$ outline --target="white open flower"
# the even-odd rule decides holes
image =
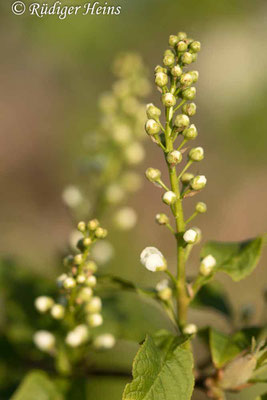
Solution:
[[[103,334],[95,338],[94,342],[93,343],[94,347],[98,349],[110,349],[114,347],[116,343],[115,337],[111,334],[108,333],[104,334]]]
[[[79,325],[73,330],[68,333],[65,340],[68,345],[72,347],[77,347],[86,342],[89,336],[89,334],[88,329],[86,325]]]
[[[129,207],[124,207],[119,210],[115,215],[114,220],[118,228],[122,230],[129,230],[133,228],[136,224],[137,220],[137,215],[134,209]]]
[[[51,297],[45,296],[40,296],[36,298],[34,303],[36,308],[39,312],[44,313],[50,310],[54,303],[54,301]]]
[[[163,255],[157,248],[153,247],[146,247],[142,252],[140,256],[140,260],[142,264],[143,265],[150,271],[154,272],[157,271],[163,271],[167,269],[166,261]]]
[[[191,244],[192,244],[196,243],[198,238],[198,234],[196,230],[194,229],[190,229],[188,230],[184,233],[183,238],[184,239],[186,243]]]
[[[210,274],[213,270],[216,265],[216,259],[211,255],[209,255],[202,259],[200,266],[200,271],[201,275],[206,276],[210,275]]]
[[[48,352],[49,352],[53,350],[55,346],[55,338],[53,334],[48,331],[44,330],[40,330],[35,333],[33,337],[33,340],[37,348],[38,347],[41,351]]]
[[[80,191],[77,187],[73,185],[68,185],[64,190],[62,194],[62,199],[63,201],[68,207],[73,208],[77,207],[82,203],[83,199],[83,197]]]

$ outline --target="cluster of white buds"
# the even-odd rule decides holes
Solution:
[[[167,267],[167,264],[165,259],[163,255],[157,248],[153,247],[146,247],[141,253],[140,258],[141,264],[148,270],[152,272],[161,271],[165,271]]]
[[[57,304],[51,297],[45,296],[41,296],[35,299],[35,306],[38,311],[43,314],[49,312],[53,319],[58,320],[64,319],[73,321],[74,328],[67,332],[65,339],[66,344],[72,347],[77,347],[88,341],[94,340],[91,328],[100,326],[103,322],[103,318],[101,313],[102,307],[102,303],[101,298],[95,295],[95,291],[97,284],[97,280],[95,273],[97,270],[97,265],[91,256],[91,247],[100,239],[105,239],[107,235],[106,229],[102,228],[97,219],[92,219],[87,224],[83,221],[79,222],[77,229],[81,233],[81,237],[77,243],[78,252],[64,258],[64,265],[69,271],[60,275],[57,279],[57,284],[60,290],[59,302]],[[40,350],[50,352],[55,348],[56,344],[54,336],[49,332],[40,331],[34,335],[34,342]]]

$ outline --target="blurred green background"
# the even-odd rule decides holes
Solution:
[[[266,51],[267,29],[267,0],[174,0],[123,0],[112,2],[122,6],[121,16],[74,16],[63,21],[53,17],[14,16],[11,11],[11,1],[0,4],[1,82],[1,121],[0,154],[1,171],[0,244],[1,255],[17,258],[22,266],[52,279],[60,270],[59,255],[65,252],[73,222],[61,201],[62,190],[68,184],[76,184],[78,160],[83,149],[83,136],[95,128],[100,117],[97,105],[98,96],[112,85],[111,64],[118,52],[132,50],[141,54],[149,70],[152,82],[154,66],[160,62],[170,34],[183,30],[202,42],[203,50],[196,65],[200,73],[197,98],[198,112],[195,120],[200,133],[197,142],[205,147],[206,157],[200,169],[208,177],[208,186],[199,199],[208,202],[208,214],[197,221],[203,232],[204,239],[241,240],[266,231],[267,188],[266,184],[267,116],[266,110],[267,92],[267,55]],[[118,255],[108,267],[109,271],[145,284],[150,284],[155,278],[139,266],[139,253],[146,245],[155,245],[163,251],[171,264],[174,260],[173,243],[167,232],[154,224],[155,213],[166,208],[161,202],[158,189],[145,182],[142,190],[130,199],[130,203],[139,213],[139,222],[134,231],[126,235],[115,232],[110,235]],[[250,278],[237,284],[224,277],[220,277],[235,305],[236,311],[244,304],[254,304],[256,321],[264,315],[263,291],[267,285],[266,254],[259,267]],[[163,168],[161,152],[146,140],[147,156],[139,171],[151,166]],[[214,316],[194,313],[193,317],[202,326]],[[158,104],[158,94],[154,89],[149,101]],[[192,209],[195,199],[187,201],[188,214]],[[197,254],[196,250],[190,266],[193,273]],[[250,399],[251,394],[243,394],[233,398]],[[218,318],[217,324],[223,326],[224,322]],[[103,393],[96,396],[108,398]]]

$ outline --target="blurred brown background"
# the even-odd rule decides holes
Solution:
[[[121,0],[122,12],[120,16],[104,16],[70,17],[62,22],[54,17],[35,18],[26,15],[16,16],[11,13],[10,2],[0,4],[1,84],[0,98],[1,110],[0,165],[1,170],[0,245],[1,253],[14,255],[24,261],[29,267],[53,276],[58,268],[58,253],[64,251],[72,226],[72,221],[61,200],[61,193],[66,184],[75,183],[77,161],[82,148],[82,135],[96,127],[98,118],[97,99],[100,93],[108,89],[112,83],[111,62],[119,51],[133,50],[141,54],[150,71],[152,82],[154,65],[160,62],[170,34],[183,30],[202,42],[203,48],[197,65],[200,75],[197,100],[198,112],[195,122],[200,132],[197,142],[205,147],[206,158],[199,168],[208,178],[208,186],[199,199],[208,202],[208,214],[195,222],[202,228],[204,239],[240,240],[266,231],[266,215],[267,193],[266,181],[267,121],[266,105],[267,95],[267,55],[266,51],[267,31],[267,4],[265,0],[190,0],[133,0]],[[134,231],[128,235],[113,234],[112,242],[121,244],[117,248],[119,255],[111,268],[125,277],[150,282],[153,277],[139,266],[139,252],[147,245],[156,245],[165,253],[170,264],[174,258],[172,239],[166,231],[153,223],[155,213],[166,208],[161,202],[158,189],[145,182],[143,189],[129,201],[139,212],[139,223]],[[264,313],[263,302],[258,299],[267,284],[266,254],[257,271],[248,279],[236,285],[227,278],[221,277],[237,307],[250,302],[257,307],[257,318]],[[148,154],[141,171],[150,166],[163,168],[161,153],[147,140],[146,148]],[[192,209],[195,199],[188,200],[188,213]],[[154,89],[150,101],[159,102]],[[195,255],[192,259],[192,271],[194,266]]]

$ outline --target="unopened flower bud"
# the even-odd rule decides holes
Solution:
[[[199,202],[197,203],[195,208],[198,213],[206,213],[207,209],[207,205],[203,202]]]
[[[190,183],[190,182],[194,177],[194,175],[190,173],[184,173],[181,178],[182,183],[185,184],[185,185]]]
[[[173,164],[175,165],[181,162],[182,160],[182,154],[181,152],[177,150],[172,150],[174,151],[169,152],[167,156],[167,160],[169,164]]]
[[[148,135],[154,135],[159,133],[161,128],[160,129],[160,125],[154,119],[150,119],[146,122],[145,129]]]
[[[196,162],[203,160],[204,156],[204,151],[202,147],[195,147],[197,148],[192,148],[189,153],[189,159]]]
[[[158,181],[161,177],[161,171],[157,169],[153,168],[148,168],[145,173],[146,177],[149,181],[153,183]]]
[[[85,302],[90,300],[93,294],[93,292],[91,288],[90,287],[86,287],[81,289],[78,295],[78,298],[83,301],[85,301]]]
[[[76,279],[78,284],[83,284],[84,283],[86,279],[85,275],[81,274],[79,274]]]
[[[193,60],[192,54],[188,52],[186,52],[182,55],[181,59],[184,64],[191,64]]]
[[[197,71],[191,71],[188,73],[192,76],[193,82],[194,83],[196,83],[198,80],[199,76],[199,72]]]
[[[92,239],[90,237],[86,237],[83,241],[83,245],[86,247],[89,247],[92,243]]]
[[[67,274],[63,273],[65,274],[61,274],[57,279],[56,282],[58,287],[60,288],[64,287],[63,286],[64,281],[68,278]]]
[[[166,86],[168,83],[168,75],[166,73],[162,72],[157,72],[155,78],[155,82],[157,86],[162,87]]]
[[[80,232],[84,233],[86,230],[86,223],[84,221],[80,221],[82,222],[79,222],[77,228]]]
[[[75,281],[72,277],[67,277],[69,278],[66,278],[63,284],[63,287],[66,289],[70,289],[76,286],[76,282]]]
[[[187,103],[189,104],[184,104],[184,106],[182,108],[183,113],[189,116],[192,116],[196,114],[196,104],[194,103]]]
[[[142,252],[140,256],[140,260],[142,265],[147,269],[152,272],[161,271],[167,270],[167,266],[166,261],[163,255],[157,248],[153,247],[146,247]]]
[[[184,233],[183,238],[186,243],[190,244],[194,244],[196,243],[198,238],[198,234],[196,230],[192,228],[190,229],[189,229]]]
[[[65,340],[67,344],[71,347],[75,348],[81,345],[87,341],[89,337],[89,334],[88,329],[86,325],[78,325],[75,329],[69,332],[68,333]]]
[[[196,53],[192,53],[192,62],[195,62],[197,60],[198,54]]]
[[[162,213],[158,213],[160,214],[157,214],[155,218],[157,223],[160,225],[165,225],[169,223],[169,218],[166,214]]]
[[[35,333],[33,337],[33,340],[36,346],[37,347],[42,351],[46,352],[50,352],[54,349],[56,340],[54,335],[48,331],[42,330],[40,330]]]
[[[195,53],[199,52],[201,49],[201,43],[198,41],[193,41],[190,45],[190,49]]]
[[[97,327],[103,324],[103,318],[101,314],[95,313],[96,314],[91,314],[87,317],[88,323],[91,327]]]
[[[180,66],[179,65],[175,65],[177,66],[172,67],[171,72],[172,76],[176,77],[180,77],[182,74],[182,70]]]
[[[197,176],[196,176],[191,180],[190,185],[192,189],[197,191],[202,189],[206,186],[207,180],[205,176],[203,175],[199,175]]]
[[[158,296],[161,300],[166,301],[170,300],[172,297],[172,292],[171,288],[168,287],[159,291],[158,292]]]
[[[106,237],[108,233],[107,230],[101,227],[98,227],[95,232],[95,234],[96,238],[101,239],[107,238]]]
[[[214,269],[214,268],[216,265],[216,259],[211,255],[209,255],[202,259],[200,266],[200,270],[199,270],[201,275],[206,276],[210,275]]]
[[[183,329],[183,333],[187,335],[192,335],[196,334],[198,330],[196,325],[194,324],[187,324]]]
[[[172,47],[176,47],[174,46],[178,43],[178,39],[177,35],[170,35],[169,38],[169,45]]]
[[[92,219],[94,220],[90,220],[88,223],[88,229],[91,231],[95,231],[99,225],[99,221],[96,219]]]
[[[65,314],[65,308],[60,304],[56,304],[52,307],[51,312],[51,314],[54,319],[58,319],[58,320],[63,318]]]
[[[184,130],[185,128],[189,126],[190,122],[189,117],[187,115],[183,114],[178,114],[175,119],[174,121],[174,125],[180,130]]]
[[[75,254],[74,260],[74,264],[77,265],[81,265],[83,261],[83,254],[77,254],[76,256]]]
[[[91,260],[87,262],[86,263],[83,268],[84,272],[90,272],[95,273],[97,270],[97,266],[95,262]]]
[[[162,101],[163,105],[167,107],[171,107],[175,106],[176,102],[176,99],[174,95],[170,93],[167,93],[162,96]]]
[[[85,311],[90,314],[100,313],[102,306],[102,302],[100,298],[98,297],[92,297],[88,303],[86,303],[85,307]]]
[[[161,110],[155,106],[151,103],[152,104],[148,104],[146,110],[147,115],[148,119],[152,119],[156,120],[160,117],[161,113]]]
[[[97,336],[93,342],[93,346],[97,349],[110,349],[114,347],[116,343],[115,337],[111,334],[104,334]]]
[[[96,286],[97,282],[97,280],[95,276],[93,275],[89,276],[86,280],[85,283],[87,286],[92,288]]]
[[[190,101],[194,99],[196,95],[196,89],[195,87],[191,87],[189,88],[188,88],[182,91],[182,98],[186,100],[189,100]]]
[[[183,135],[186,139],[191,140],[196,138],[198,134],[196,127],[193,123],[192,125],[191,125],[183,131]]]
[[[45,296],[40,296],[36,298],[34,304],[35,304],[35,308],[41,313],[44,313],[51,309],[54,303],[54,301],[51,297]]]
[[[180,78],[180,82],[183,87],[189,87],[193,82],[193,75],[192,77],[191,73],[186,73],[182,74]]]
[[[172,205],[177,201],[177,197],[175,193],[172,191],[168,191],[164,193],[162,197],[163,202],[168,205]]]
[[[185,40],[187,38],[187,34],[184,32],[178,32],[177,36],[179,41],[181,40]]]
[[[156,66],[154,72],[155,70],[155,74],[162,72],[166,74],[167,74],[167,69],[159,65]]]
[[[178,52],[184,52],[186,51],[188,46],[186,42],[184,41],[179,41],[177,44],[177,48]]]
[[[172,54],[168,54],[164,56],[163,60],[163,64],[168,67],[174,66],[173,65],[175,61],[175,57],[174,54],[170,53]]]

